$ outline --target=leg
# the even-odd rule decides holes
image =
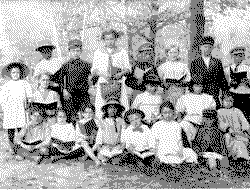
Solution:
[[[15,134],[16,130],[19,132],[20,132],[21,128],[17,128],[17,129],[8,129],[7,133],[8,131],[8,136],[9,142],[11,149],[12,150],[14,155],[18,154],[17,153],[16,150],[17,152],[16,147],[14,142]]]
[[[84,150],[92,160],[96,162],[96,165],[99,165],[100,163],[98,159],[96,157],[92,151],[92,149],[91,149],[86,141],[82,142]]]
[[[64,99],[63,110],[65,111],[67,118],[67,122],[71,123],[72,122],[74,121],[74,110],[73,97],[68,98],[70,99]]]

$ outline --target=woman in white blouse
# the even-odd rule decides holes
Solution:
[[[42,109],[43,115],[43,117],[50,117],[50,118],[55,116],[55,112],[56,108],[60,107],[61,105],[58,94],[54,91],[49,90],[47,89],[48,87],[50,75],[50,73],[46,72],[42,72],[44,73],[39,74],[37,78],[38,80],[38,85],[36,90],[33,95],[33,101],[32,106],[37,107],[40,109]]]
[[[146,89],[147,89],[145,92],[138,95],[136,97],[132,105],[132,108],[135,108],[140,110],[144,112],[145,114],[145,120],[150,123],[154,120],[157,120],[159,116],[159,106],[160,106],[162,102],[162,98],[160,94],[158,94],[157,88],[160,84],[160,82],[157,77],[158,76],[153,75],[149,75],[145,77],[144,84],[146,85]]]
[[[163,80],[165,85],[166,91],[165,90],[166,99],[170,101],[175,105],[176,102],[179,97],[184,93],[182,88],[183,84],[182,82],[186,82],[190,81],[191,78],[189,69],[187,63],[184,63],[180,61],[179,52],[179,47],[175,46],[171,46],[171,49],[166,51],[168,58],[167,56],[166,62],[162,64],[157,68],[159,76]]]

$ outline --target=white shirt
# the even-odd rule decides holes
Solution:
[[[54,91],[49,91],[49,93],[46,99],[43,98],[41,93],[38,89],[33,95],[34,102],[39,103],[48,104],[53,103],[59,101],[58,94]]]
[[[184,119],[184,120],[189,121],[191,121],[195,123],[200,124],[200,123],[202,119],[202,113],[204,109],[213,108],[217,107],[216,106],[216,103],[214,99],[211,95],[203,94],[199,95],[197,94],[190,93],[183,95],[177,100],[176,109],[177,112],[182,112],[186,111],[187,113],[187,114]]]
[[[153,95],[146,91],[146,92],[140,94],[136,96],[136,97],[133,103],[132,108],[136,108],[141,110],[142,111],[143,111],[146,116],[145,119],[150,120],[152,115],[153,114],[157,116],[159,113],[159,107],[162,102],[162,99],[160,95]]]
[[[156,146],[158,140],[158,155],[163,155],[172,154],[174,155],[178,153],[183,150],[182,144],[181,127],[178,122],[173,121],[167,122],[169,121],[161,120],[163,121],[159,121],[154,124],[151,129],[151,136],[152,134],[151,141],[151,145],[153,148],[157,148]]]
[[[93,66],[91,70],[91,73],[95,72],[96,73],[106,78],[106,76],[108,76],[109,58],[110,54],[112,58],[112,64],[115,68],[116,67],[123,69],[127,69],[131,70],[131,66],[129,62],[129,57],[127,51],[123,49],[122,50],[111,55],[108,51],[107,53],[108,50],[103,50],[99,49],[95,51],[94,56],[93,62]]]
[[[66,124],[64,125],[56,124],[51,126],[51,137],[61,140],[65,142],[73,141],[77,141],[79,137],[80,138],[85,136],[81,134],[81,132],[79,127],[77,124],[76,130],[73,125],[74,124]]]
[[[141,127],[143,130],[143,132],[135,131],[132,130],[136,127],[134,127],[130,125],[127,129],[126,128],[122,134],[122,141],[126,143],[126,147],[129,148],[130,144],[131,145],[135,146],[135,150],[139,152],[146,150],[147,150],[150,148],[149,145],[149,141],[151,137],[151,132],[147,125],[142,125]]]
[[[203,59],[207,67],[209,67],[210,57],[203,57]]]
[[[179,80],[180,79],[185,75],[187,75],[185,82],[186,81],[190,81],[191,78],[189,69],[187,64],[186,64],[179,62],[173,62],[169,61],[162,64],[158,67],[158,73],[161,78],[166,79],[175,79]]]

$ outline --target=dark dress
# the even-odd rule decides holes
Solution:
[[[51,77],[51,81],[59,84],[59,93],[61,98],[62,106],[66,113],[68,122],[75,122],[75,120],[77,116],[77,112],[91,101],[88,93],[89,85],[89,79],[88,79],[91,74],[91,63],[84,61],[79,58],[77,59],[72,59],[67,62]],[[62,89],[66,88],[72,97],[68,99],[64,99],[63,96]],[[64,83],[64,79],[66,76],[66,86]]]
[[[50,117],[55,117],[56,113],[52,115],[48,115],[47,112],[49,110],[54,110],[54,112],[57,108],[58,104],[58,102],[50,103],[51,104],[46,104],[34,102],[32,102],[31,105],[31,109],[39,112],[43,118],[43,119],[52,118]]]

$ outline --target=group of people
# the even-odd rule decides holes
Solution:
[[[235,63],[224,70],[221,60],[211,57],[211,52],[214,45],[214,39],[209,36],[203,38],[200,48],[202,56],[192,61],[190,68],[179,60],[179,47],[173,46],[166,51],[167,58],[155,62],[152,58],[154,54],[152,45],[148,44],[143,45],[138,51],[138,57],[131,61],[126,51],[118,49],[116,42],[123,33],[111,30],[102,33],[101,39],[105,42],[105,46],[97,50],[94,54],[93,64],[81,60],[82,44],[81,40],[73,40],[69,42],[69,51],[71,58],[68,62],[64,63],[58,71],[53,74],[43,71],[35,75],[38,81],[34,91],[26,80],[29,70],[27,66],[21,63],[11,63],[2,70],[2,76],[9,76],[12,80],[4,85],[1,92],[1,103],[4,113],[4,119],[3,128],[8,130],[9,142],[15,159],[23,159],[34,154],[39,155],[38,164],[51,158],[54,162],[61,158],[77,157],[86,159],[86,155],[95,161],[97,165],[104,164],[113,158],[119,158],[121,164],[137,161],[145,165],[159,163],[176,165],[184,162],[193,163],[201,162],[201,158],[208,159],[210,167],[218,166],[215,161],[219,159],[222,167],[228,167],[228,158],[249,160],[248,146],[249,132],[249,116],[247,107],[250,71],[249,66],[243,64],[245,47],[237,47],[230,52]],[[39,50],[48,62],[55,47],[45,46]]]

